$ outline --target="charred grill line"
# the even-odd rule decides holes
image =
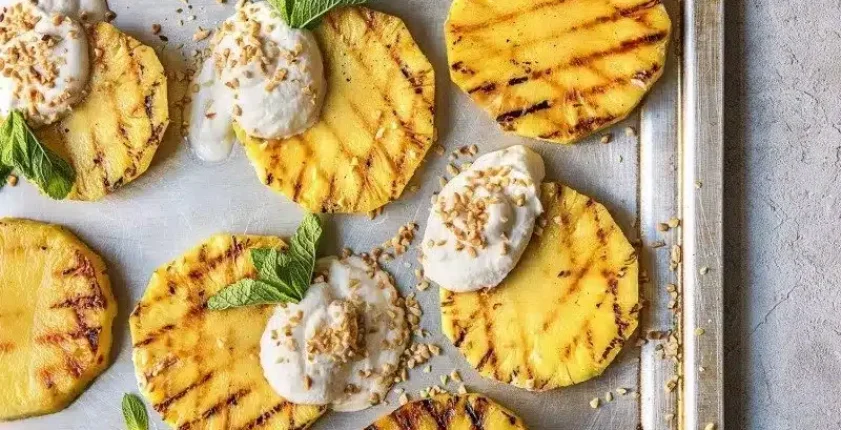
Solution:
[[[279,413],[291,404],[288,402],[284,401],[277,404],[262,414],[238,429],[239,430],[251,430],[258,427],[262,426],[267,423],[273,416]]]
[[[545,100],[522,109],[512,110],[499,115],[496,119],[497,122],[503,124],[509,123],[528,115],[551,108],[551,104],[549,100]]]
[[[135,343],[133,346],[135,348],[146,346],[156,341],[157,339],[175,328],[175,324],[167,324],[158,329],[153,331],[144,339]]]
[[[213,373],[209,373],[176,394],[153,406],[156,411],[162,414],[166,412],[171,405],[184,397],[192,391],[208,382],[213,377]]]
[[[505,126],[523,117],[548,108],[557,101],[574,99],[578,97],[584,97],[605,92],[613,86],[628,84],[632,79],[638,79],[646,82],[659,71],[659,65],[654,65],[647,70],[636,72],[632,77],[616,79],[611,82],[583,90],[574,89],[566,92],[563,96],[527,107],[510,110],[497,116],[497,122]],[[648,46],[663,41],[668,35],[668,31],[660,31],[645,36],[624,41],[617,46],[583,56],[575,57],[566,63],[541,70],[532,72],[526,77],[513,78],[514,82],[522,83],[529,79],[537,79],[556,70],[562,70],[574,67],[584,67],[603,57],[625,53],[642,46]],[[588,118],[569,127],[569,131],[559,130],[539,137],[549,139],[562,136],[564,132],[574,133],[584,131],[591,131],[615,120],[615,116]],[[480,87],[486,87],[494,83],[485,83]],[[531,111],[529,111],[537,106],[542,108]],[[541,104],[549,102],[549,107]],[[476,89],[467,91],[472,94]]]
[[[472,94],[478,92],[480,92],[491,93],[495,91],[497,87],[496,83],[492,82],[490,82],[469,90],[468,89],[468,93]]]
[[[94,295],[80,296],[73,298],[69,298],[61,302],[52,305],[51,309],[67,308],[86,309],[84,310],[95,309],[103,309],[107,306],[102,296],[97,294],[92,294]]]
[[[504,14],[498,15],[492,19],[488,20],[484,22],[471,25],[466,25],[462,26],[452,25],[451,27],[454,33],[456,32],[461,33],[462,36],[479,30],[491,27],[494,25],[515,19],[519,16],[539,11],[556,6],[560,5],[566,2],[568,0],[548,0],[543,2],[534,4],[531,9],[520,10]]]
[[[230,408],[231,406],[235,406],[240,399],[251,393],[251,389],[241,389],[228,396],[228,397],[210,407],[210,408],[202,413],[199,418],[183,424],[178,427],[179,430],[190,430],[196,423],[207,420],[218,413],[224,408]]]
[[[557,33],[548,35],[542,38],[531,41],[517,46],[519,48],[549,42],[585,29],[590,29],[600,24],[612,23],[624,18],[631,18],[639,13],[657,6],[661,3],[661,0],[652,0],[638,5],[622,8],[616,8],[615,14],[607,15],[603,15],[595,18],[589,21],[563,30]],[[500,20],[495,23],[501,23],[512,20],[520,15],[530,13],[531,11],[515,12],[498,16],[494,21]],[[469,35],[470,31],[464,32],[456,25],[450,27],[452,33],[460,33],[458,39],[455,44],[461,41],[465,35]],[[502,50],[499,50],[488,53],[492,56],[499,55]],[[647,24],[643,24],[650,28]],[[561,0],[562,3],[566,0]]]
[[[360,15],[366,25],[366,34],[371,34],[373,38],[389,52],[389,56],[405,78],[413,88],[420,88],[430,85],[422,81],[416,81],[414,76],[407,70],[401,60],[399,55],[395,50],[395,46],[400,44],[398,39],[394,44],[386,43],[376,30],[376,25],[373,12],[369,9],[361,8],[354,8],[349,10]],[[425,97],[423,97],[424,102],[428,104],[434,104],[434,100],[429,100]]]
[[[473,430],[484,430],[483,413],[483,409],[476,409],[471,403],[469,399],[465,403],[464,409],[470,420]],[[479,405],[479,398],[476,398],[477,408]]]
[[[431,399],[425,399],[420,402],[420,405],[425,411],[435,422],[438,430],[447,430],[449,427],[449,420],[444,416],[440,415],[436,409],[435,405]]]

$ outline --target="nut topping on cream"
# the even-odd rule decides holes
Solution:
[[[479,158],[467,169],[447,183],[433,204],[423,241],[424,271],[428,278],[446,289],[457,292],[473,291],[497,286],[516,265],[533,233],[536,219],[543,211],[539,196],[540,184],[545,175],[543,162],[539,155],[524,146],[514,146]]]

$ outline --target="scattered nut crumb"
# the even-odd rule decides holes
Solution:
[[[593,398],[589,403],[589,404],[592,409],[596,409],[599,408],[600,404],[600,399],[598,398]]]
[[[15,187],[18,183],[18,177],[14,175],[10,175],[6,180],[7,184],[13,187]]]
[[[162,28],[160,24],[154,23],[156,24],[152,24],[151,29],[152,34],[155,35],[159,35],[161,32]]]
[[[629,126],[625,128],[625,135],[629,137],[633,137],[637,135],[635,128]]]
[[[607,144],[611,142],[612,140],[612,135],[610,134],[606,134],[602,136],[601,135],[600,142],[603,144]]]

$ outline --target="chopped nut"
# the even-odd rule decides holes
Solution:
[[[468,391],[467,390],[464,384],[461,384],[458,388],[457,390],[458,394],[462,395],[467,394]]]
[[[602,136],[601,135],[600,142],[603,144],[607,144],[611,142],[612,140],[612,135],[610,134],[606,134]]]
[[[705,334],[705,329],[698,327],[697,329],[696,327],[695,334],[697,336],[701,336]]]
[[[596,409],[599,408],[600,404],[600,399],[598,398],[593,398],[589,403],[589,404],[592,409]]]
[[[161,32],[162,28],[160,24],[154,23],[156,24],[152,24],[151,29],[152,34],[155,35],[159,35]]]
[[[666,223],[658,223],[657,226],[657,230],[661,232],[666,232],[670,230],[670,226]]]
[[[14,175],[10,175],[6,180],[7,184],[13,187],[15,187],[18,183],[18,177]]]
[[[613,398],[613,393],[608,391],[608,392],[605,393],[605,398],[604,396],[605,402],[609,402],[613,401],[614,397]]]
[[[627,394],[628,390],[620,387],[616,389],[617,394],[622,395],[623,395]]]
[[[199,28],[197,32],[193,34],[193,40],[196,41],[201,41],[206,39],[210,36],[211,32],[209,30],[205,29]]]
[[[637,135],[635,128],[629,126],[625,128],[625,135],[629,137],[633,137]]]
[[[409,397],[407,393],[404,393],[400,395],[399,400],[400,405],[404,405],[408,403],[409,401]]]
[[[713,423],[707,423],[704,428],[704,430],[714,430],[716,429],[716,425]]]
[[[676,228],[680,226],[681,225],[681,221],[677,218],[671,218],[667,223],[669,227],[674,228]]]
[[[699,269],[699,273],[702,275],[704,275],[708,274],[709,270],[710,270],[709,267],[704,266]]]

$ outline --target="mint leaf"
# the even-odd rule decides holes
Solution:
[[[70,192],[75,181],[75,173],[71,165],[41,144],[26,124],[24,117],[19,111],[12,111],[0,127],[0,165],[17,169],[29,180],[38,186],[45,194],[54,199],[64,199]]]
[[[269,3],[277,9],[280,13],[282,18],[288,23],[290,22],[291,13],[293,9],[294,5],[294,0],[269,0]]]
[[[8,178],[11,174],[14,169],[11,167],[0,164],[0,189],[1,189],[7,184]]]
[[[317,247],[323,232],[321,221],[316,215],[307,214],[291,240],[291,245],[287,253],[271,248],[259,248],[250,250],[251,261],[258,273],[258,279],[245,279],[226,287],[207,301],[208,308],[212,310],[222,310],[245,306],[291,302],[297,303],[303,300],[311,282],[316,260]]]
[[[298,304],[299,300],[284,293],[274,286],[261,280],[243,279],[236,283],[226,287],[221,291],[209,299],[207,303],[209,309],[214,310],[223,310],[240,307],[248,306],[290,302]]]
[[[316,260],[317,246],[323,232],[320,218],[312,214],[307,214],[292,239],[288,254],[292,258],[286,269],[291,286],[296,289],[302,298],[309,287],[311,282]]]
[[[144,404],[136,395],[128,393],[124,395],[122,402],[122,410],[126,424],[127,430],[148,430],[148,415]]]
[[[359,5],[367,2],[367,0],[270,0],[270,3],[279,11],[290,27],[299,29],[306,28],[311,29],[319,23],[320,18],[333,9],[338,7],[347,6]]]

